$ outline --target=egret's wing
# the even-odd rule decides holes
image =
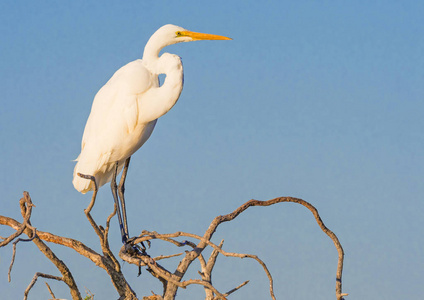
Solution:
[[[124,66],[115,73],[112,77],[99,91],[95,97],[90,114],[84,132],[82,142],[82,152],[87,143],[96,142],[100,151],[105,152],[112,150],[114,146],[119,145],[123,135],[130,134],[137,124],[139,114],[137,100],[137,95],[143,93],[151,87],[153,78],[149,71],[145,69],[140,60],[136,60]]]

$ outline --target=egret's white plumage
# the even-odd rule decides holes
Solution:
[[[174,25],[165,25],[153,34],[146,45],[142,58],[129,63],[118,70],[106,84],[99,90],[94,99],[90,115],[87,121],[83,136],[80,155],[76,158],[77,163],[74,170],[73,184],[78,191],[85,193],[93,189],[92,182],[77,175],[78,173],[94,176],[99,187],[110,181],[117,161],[118,163],[118,171],[122,169],[125,161],[147,141],[155,126],[157,119],[169,111],[177,101],[182,90],[183,84],[183,69],[180,57],[166,52],[159,57],[159,52],[166,46],[177,43],[198,40],[213,40],[230,39],[220,36],[192,32]],[[159,87],[158,74],[167,74],[164,83]]]

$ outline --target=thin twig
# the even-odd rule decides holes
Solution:
[[[238,290],[242,287],[249,283],[249,280],[248,280],[244,282],[235,288],[231,290],[224,294],[226,296],[227,296],[234,292]]]
[[[57,299],[56,298],[48,283],[46,281],[45,283],[49,292],[53,299]]]
[[[109,215],[106,221],[106,227],[104,233],[104,238],[107,239],[108,239],[108,235],[110,227],[110,223],[111,219],[115,214],[116,216],[117,208],[117,207],[115,203],[114,204],[114,208],[113,212]]]
[[[219,251],[216,249],[214,249],[211,254],[210,256],[207,265],[208,271],[211,275],[211,273],[216,262],[217,256],[218,258]],[[218,246],[220,250],[222,247],[224,242],[223,238]]]
[[[97,183],[94,176],[90,175],[80,174],[82,173],[77,173],[78,176],[82,178],[90,180],[92,182],[94,186],[92,198],[90,205],[88,206],[86,210],[89,212],[90,212],[95,202],[96,196],[97,196],[98,188]]]
[[[21,241],[24,242],[29,242],[33,240],[36,236],[36,230],[34,230],[34,232],[33,236],[29,239],[24,239],[20,238],[14,242],[13,243],[13,249],[11,262],[9,267],[8,276],[8,281],[11,282],[11,273],[15,259],[16,253],[17,243]]]
[[[162,255],[152,258],[156,261],[160,260],[174,257],[180,256],[184,253],[176,253],[178,254],[166,255]]]
[[[26,289],[24,293],[24,300],[26,300],[28,296],[28,294],[31,289],[35,284],[38,278],[39,277],[40,277],[57,280],[59,281],[63,281],[65,280],[61,277],[51,275],[38,272],[34,275],[34,276],[32,280]]]

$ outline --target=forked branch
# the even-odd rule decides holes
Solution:
[[[39,276],[40,277],[46,278],[48,279],[52,279],[60,281],[63,281],[63,277],[60,277],[42,273],[38,272],[34,275],[34,276],[31,282],[26,289],[24,293],[24,300],[26,300],[31,289],[35,284]],[[52,292],[48,284],[46,283],[47,286],[50,293],[52,294]]]

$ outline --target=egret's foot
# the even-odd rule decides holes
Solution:
[[[146,252],[146,248],[142,242],[141,243],[140,242],[141,246],[134,244],[133,243],[134,238],[130,238],[132,239],[127,239],[124,243],[125,248],[125,252],[131,255],[137,255],[135,254],[142,255],[147,255]]]

